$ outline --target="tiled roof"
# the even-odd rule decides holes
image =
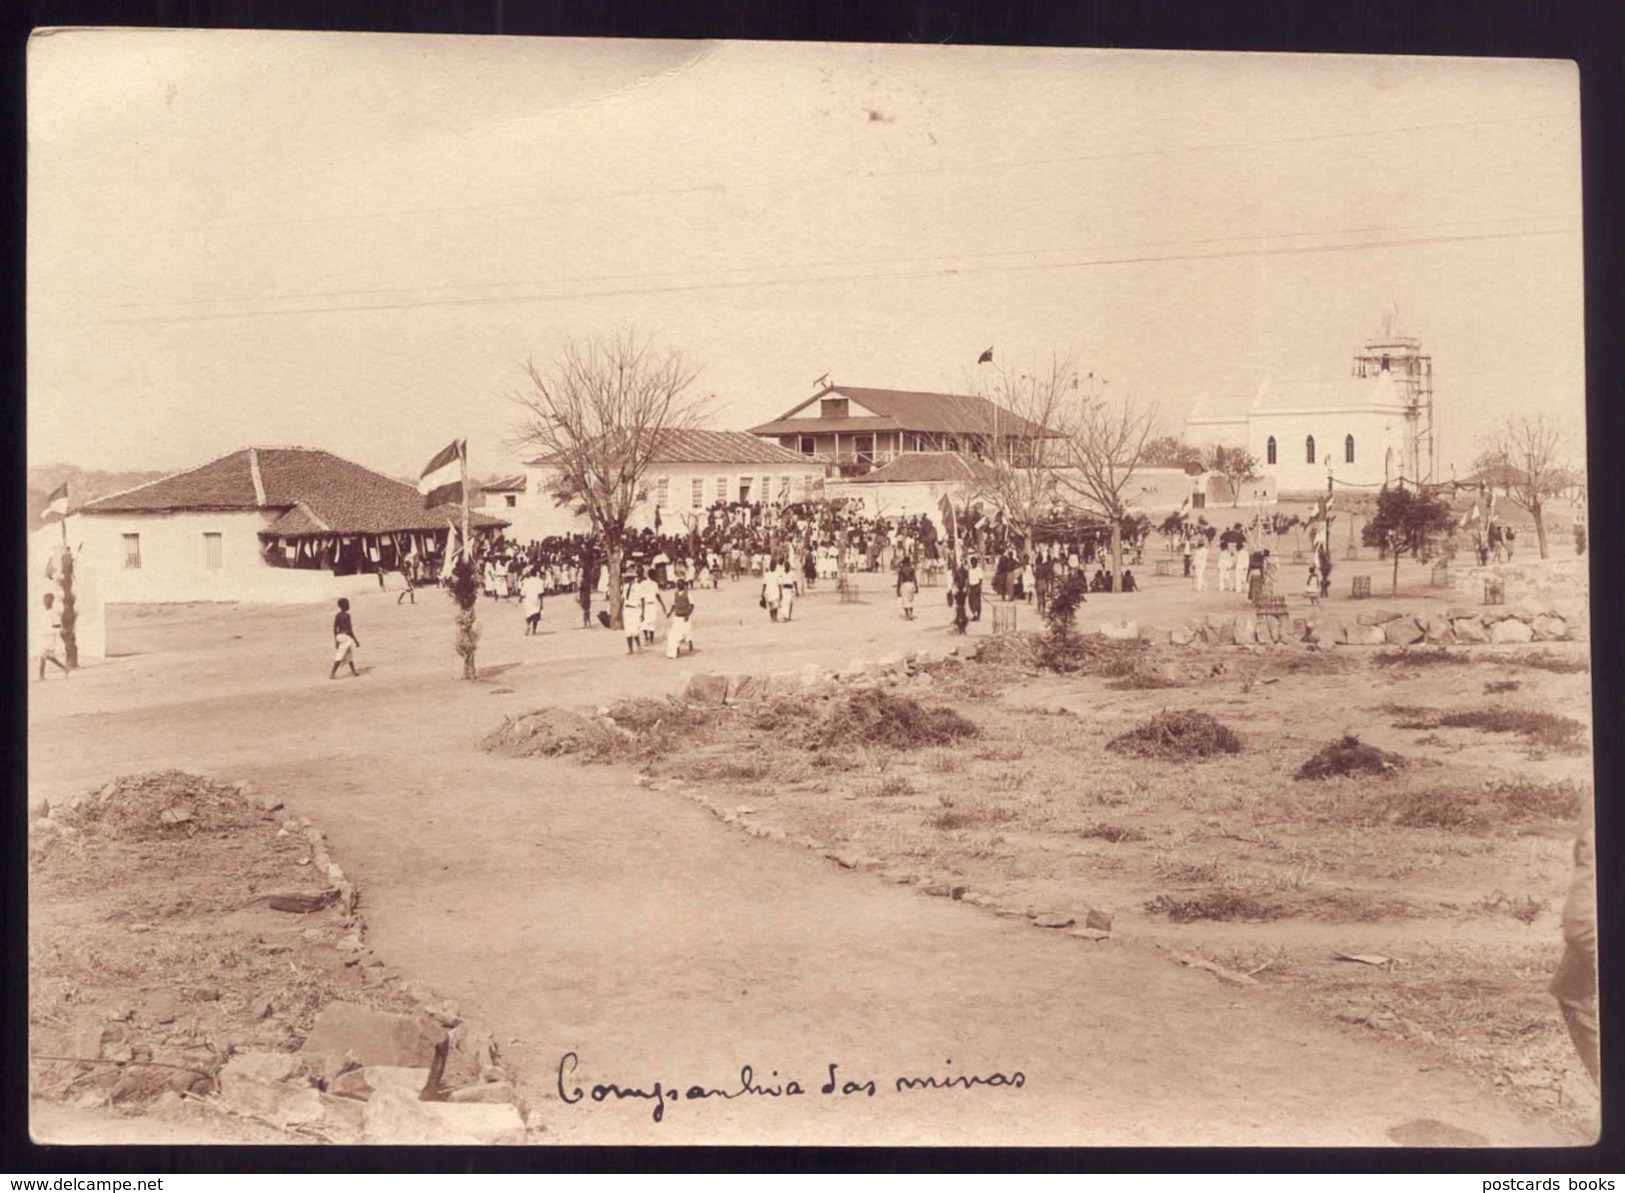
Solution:
[[[348,534],[437,529],[460,517],[460,507],[444,506],[426,510],[416,488],[315,448],[245,448],[192,470],[86,504],[85,514],[200,511],[284,511],[266,530],[286,537],[325,532]],[[508,523],[485,514],[471,513],[471,525],[494,528]]]
[[[1030,437],[1039,435],[1041,428],[978,396],[838,386],[823,390],[814,400],[835,396],[848,398],[866,408],[885,421],[873,429],[896,429],[908,431],[991,434],[996,424],[1001,434]],[[761,434],[868,429],[855,426],[864,416],[851,419],[789,419],[785,417],[752,429],[752,433]],[[805,402],[793,409],[802,409]]]
[[[811,464],[815,462],[800,454],[763,441],[751,433],[702,430],[667,431],[650,461],[655,464],[692,463],[726,465],[750,465]],[[548,463],[548,457],[539,457],[526,462],[534,467]]]
[[[953,483],[968,482],[987,483],[995,474],[990,466],[950,453],[903,453],[889,463],[862,476],[852,478],[850,483],[859,484],[913,483]]]
[[[521,473],[479,486],[479,492],[523,492],[526,488],[526,477]]]

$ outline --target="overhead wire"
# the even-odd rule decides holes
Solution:
[[[978,266],[959,268],[687,284],[661,287],[637,287],[570,292],[435,299],[364,304],[347,304],[229,312],[208,312],[166,316],[141,316],[69,321],[50,325],[92,326],[176,324],[335,313],[401,311],[418,309],[511,305],[786,286],[843,284],[899,280],[916,280],[1044,270],[1083,269],[1117,265],[1150,264],[1284,256],[1528,238],[1574,234],[1579,230],[1572,227],[1542,230],[1402,238],[1354,243],[1223,250],[1209,253],[1113,257],[1080,261]]]

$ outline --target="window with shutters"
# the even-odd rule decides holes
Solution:
[[[1316,447],[1313,435],[1307,437],[1305,442],[1306,458],[1307,463],[1312,464],[1316,463]]]
[[[517,508],[517,494],[505,494],[505,503],[508,508]]]
[[[691,507],[697,510],[702,508],[704,504],[704,480],[697,477],[691,480]]]
[[[739,478],[739,486],[738,488],[739,496],[738,500],[742,503],[749,503],[751,499],[751,494],[753,482],[753,478],[747,476]]]
[[[669,499],[669,477],[659,477],[656,482],[656,507],[660,509],[667,508]]]
[[[1355,442],[1354,438],[1351,434],[1346,436],[1344,445],[1345,449],[1345,463],[1350,464],[1355,463]]]
[[[1275,438],[1272,436],[1268,438],[1266,448],[1266,456],[1267,464],[1274,465],[1277,463],[1277,443]]]
[[[133,533],[122,534],[124,550],[124,568],[131,570],[138,570],[142,566],[139,534]]]
[[[202,536],[204,551],[204,561],[203,565],[206,570],[219,570],[223,567],[222,534],[217,532],[204,532]]]
[[[778,500],[782,503],[788,503],[791,497],[792,479],[790,476],[781,476],[779,480]]]
[[[723,476],[716,477],[716,502],[725,503],[728,499],[728,478]]]

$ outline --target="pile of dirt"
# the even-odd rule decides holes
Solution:
[[[1150,642],[1140,638],[1119,639],[1097,634],[1081,635],[1073,632],[1049,633],[1039,642],[1036,663],[1042,669],[1058,673],[1119,678],[1131,676],[1145,669],[1145,654],[1150,648]]]
[[[1362,742],[1353,734],[1346,734],[1340,739],[1325,746],[1302,765],[1294,776],[1300,780],[1322,780],[1343,775],[1390,775],[1407,764],[1401,756]]]
[[[1242,748],[1240,740],[1234,732],[1209,714],[1193,710],[1164,711],[1107,743],[1107,750],[1144,758],[1169,759],[1187,759],[1239,753]]]
[[[482,748],[488,752],[517,758],[542,756],[581,755],[591,758],[609,757],[626,742],[623,734],[581,714],[558,708],[543,708],[505,719],[502,725],[482,739]]]
[[[214,783],[202,777],[175,770],[122,776],[93,791],[85,792],[71,800],[55,818],[90,837],[107,837],[130,841],[186,837],[201,833],[232,833],[260,823],[263,814],[237,787]]]
[[[810,750],[863,744],[898,750],[910,750],[926,746],[948,745],[960,739],[979,736],[981,728],[950,708],[943,706],[925,706],[910,697],[895,695],[882,688],[870,688],[851,694],[831,703],[821,718],[803,728],[801,744]]]

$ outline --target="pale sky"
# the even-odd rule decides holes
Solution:
[[[721,427],[744,429],[808,397],[821,373],[851,386],[963,390],[984,347],[1015,366],[1058,349],[1123,392],[1154,400],[1175,433],[1197,392],[1250,394],[1261,378],[1338,377],[1393,302],[1433,356],[1443,461],[1465,468],[1480,436],[1505,414],[1537,408],[1583,428],[1582,256],[1577,74],[1570,63],[809,44],[598,41],[192,31],[74,31],[34,37],[29,53],[29,459],[104,468],[185,468],[251,443],[316,445],[393,474],[413,475],[452,437],[467,436],[476,474],[512,467],[510,394],[527,356],[550,359],[564,337],[633,326],[698,362]]]

